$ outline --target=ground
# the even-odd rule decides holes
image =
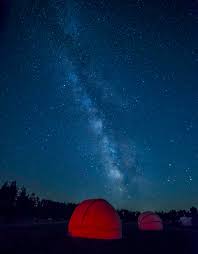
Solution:
[[[198,254],[198,245],[197,241],[198,237],[198,230],[192,229],[186,229],[168,228],[163,231],[165,232],[142,232],[138,231],[134,224],[123,224],[123,239],[116,241],[84,240],[86,239],[72,239],[67,236],[67,223],[52,223],[36,225],[20,225],[16,226],[0,225],[0,254],[9,253],[43,254],[82,253],[128,253],[133,254],[138,253],[147,253],[152,254],[156,253],[160,254],[167,253],[167,254],[174,253],[182,253],[191,254],[189,253]]]

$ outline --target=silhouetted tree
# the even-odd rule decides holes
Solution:
[[[8,183],[9,182],[4,183],[0,190],[0,210],[1,216],[9,217],[13,217],[15,214],[16,198],[17,200],[18,187],[17,189],[16,182],[15,181]]]
[[[192,206],[190,210],[192,217],[192,225],[196,227],[198,227],[198,212],[197,208],[193,207]]]
[[[137,219],[140,213],[139,212],[135,212],[129,211],[125,209],[121,209],[123,210],[118,210],[118,213],[120,217],[123,222],[133,222],[137,221]]]
[[[191,214],[193,215],[198,213],[197,208],[195,207],[191,207],[190,210]]]
[[[31,214],[32,204],[31,200],[25,188],[26,187],[22,187],[19,192],[18,195],[16,203],[16,205],[18,216],[29,216]]]

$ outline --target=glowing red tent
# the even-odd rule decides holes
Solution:
[[[138,218],[138,226],[140,230],[149,231],[159,231],[163,230],[163,223],[161,219],[158,215],[153,212],[145,212],[141,214],[140,214]]]
[[[86,200],[79,204],[74,211],[68,225],[68,232],[70,236],[75,237],[85,238],[100,239],[118,239],[122,238],[122,227],[120,219],[117,213],[113,207],[106,201],[102,199],[89,199],[91,200]]]

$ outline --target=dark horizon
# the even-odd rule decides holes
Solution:
[[[36,196],[35,197],[39,198],[40,201],[45,200],[53,202],[55,202],[67,204],[72,204],[77,205],[83,201],[88,199],[92,199],[89,197],[88,197],[83,200],[78,201],[80,202],[75,202],[71,200],[59,200],[51,198],[49,197],[51,196],[45,197],[46,196],[41,196],[33,190],[26,188],[26,186],[22,184],[23,185],[18,185],[18,182],[15,180],[9,180],[11,181],[6,181],[2,183],[0,182],[0,189],[1,189],[3,185],[7,184],[9,185],[12,183],[16,183],[16,186],[19,193],[23,187],[24,189],[25,187],[26,192],[29,197],[31,197],[32,194]],[[192,207],[194,207],[198,210],[198,206],[194,205],[189,206],[191,207],[187,207],[181,208],[183,207],[177,208],[173,207],[168,209],[168,208],[163,209],[162,207],[161,210],[153,210],[153,212],[160,212],[169,213],[169,212],[174,210],[177,211],[184,211],[189,212]],[[146,210],[137,210],[132,208],[120,207],[114,207],[118,210],[126,210],[130,212],[143,212],[148,210],[144,209]],[[97,197],[92,197],[92,198],[97,199],[101,199],[101,197],[99,197],[95,196]],[[111,202],[107,200],[109,203]],[[1,203],[1,199],[0,201]]]

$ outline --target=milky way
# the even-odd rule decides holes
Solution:
[[[116,158],[117,152],[115,148],[115,145],[110,141],[109,137],[105,134],[104,129],[104,125],[103,120],[99,117],[99,113],[97,109],[93,104],[90,97],[87,94],[80,85],[80,82],[77,77],[74,73],[70,73],[70,80],[72,83],[73,90],[75,99],[79,104],[79,105],[83,111],[84,110],[87,114],[88,119],[88,123],[91,129],[96,137],[99,143],[95,145],[99,146],[99,148],[101,159],[102,164],[105,171],[106,176],[112,181],[112,187],[117,189],[117,191],[122,192],[123,190],[123,175],[120,170],[118,165],[118,159]]]
[[[114,195],[119,196],[127,193],[127,187],[124,183],[124,173],[120,167],[120,161],[118,155],[118,150],[116,149],[118,145],[111,139],[114,137],[109,137],[105,130],[105,126],[104,121],[102,117],[100,117],[101,113],[94,104],[91,98],[86,91],[85,87],[81,83],[81,81],[78,76],[78,72],[75,69],[75,62],[72,61],[72,58],[70,58],[71,64],[71,69],[68,75],[68,79],[70,82],[72,89],[75,101],[79,107],[79,109],[85,112],[87,116],[88,124],[90,128],[93,132],[96,138],[97,142],[95,145],[99,148],[99,152],[98,156],[100,157],[102,168],[108,181],[108,189]],[[77,48],[77,44],[78,40],[77,35],[78,30],[73,24],[66,25],[70,27],[69,31],[64,31],[71,36],[74,44],[74,48]],[[73,16],[70,16],[69,19],[71,23],[73,19],[75,20]],[[91,85],[96,86],[96,82]],[[130,167],[133,165],[127,165]],[[72,13],[69,14],[72,15]],[[80,51],[78,47],[79,52]]]

